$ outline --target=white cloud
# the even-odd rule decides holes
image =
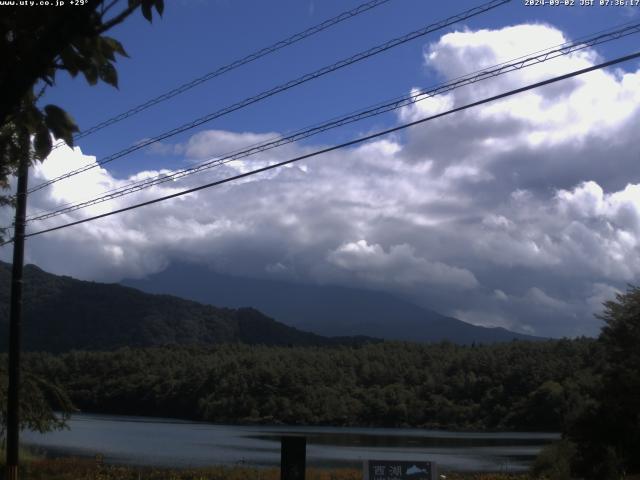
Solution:
[[[495,298],[500,299],[498,300],[507,301],[508,300],[508,296],[501,290],[500,289],[496,289],[495,288],[494,293]]]
[[[330,263],[350,272],[356,277],[370,283],[375,286],[397,284],[409,287],[437,285],[458,289],[465,289],[477,287],[478,283],[473,273],[465,269],[450,266],[440,262],[433,262],[421,257],[417,256],[414,248],[407,244],[393,245],[386,251],[378,244],[369,245],[365,239],[360,241],[346,243],[328,253],[327,259]]]
[[[566,311],[570,310],[570,305],[559,299],[555,298],[548,294],[538,287],[531,287],[526,294],[526,300],[532,303],[550,310],[553,311]]]
[[[258,134],[250,132],[246,132],[241,134],[219,130],[208,130],[194,134],[182,147],[188,159],[203,160],[228,154],[247,147],[278,139],[282,136],[276,133],[262,133]]]
[[[610,285],[601,283],[594,283],[592,286],[591,294],[587,299],[587,305],[590,311],[594,314],[601,314],[603,311],[603,304],[607,301],[615,300],[617,294],[622,292],[620,290]]]
[[[511,320],[493,312],[478,311],[470,310],[453,310],[453,316],[468,323],[478,326],[488,327],[491,328],[500,327],[512,330],[522,330],[519,326],[514,324]],[[524,332],[526,333],[533,333],[529,329]]]
[[[482,325],[498,325],[542,335],[595,334],[599,325],[592,313],[626,283],[640,279],[640,171],[636,133],[640,112],[640,72],[601,71],[410,129],[404,137],[382,139],[357,148],[336,152],[216,188],[28,240],[27,259],[51,271],[100,280],[113,280],[156,272],[172,261],[197,261],[237,275],[270,276],[291,280],[363,286],[397,292],[434,309]],[[468,31],[449,33],[425,49],[425,65],[448,78],[521,55],[531,49],[531,37],[540,45],[562,44],[567,38],[550,25],[520,25],[497,30]],[[398,112],[400,121],[409,120],[598,62],[595,51],[586,49],[568,56],[431,99]],[[254,157],[33,226],[31,230],[83,218],[311,151],[313,148],[291,145]],[[129,181],[115,179],[107,170],[98,168],[41,191],[30,199],[30,210],[48,210],[70,201],[83,200]],[[181,145],[162,147],[171,153],[184,152],[186,161],[207,159],[272,138],[279,134],[213,130],[198,133]],[[32,185],[95,159],[64,147],[33,172]],[[134,179],[148,178],[159,172],[139,172]],[[4,224],[10,221],[7,210],[1,213]],[[9,259],[7,248],[0,255]]]

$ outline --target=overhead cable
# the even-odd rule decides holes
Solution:
[[[55,210],[33,214],[27,218],[28,222],[43,220],[71,212],[140,191],[147,188],[169,182],[260,153],[319,134],[323,132],[407,106],[446,92],[500,75],[534,65],[590,47],[636,33],[640,33],[640,22],[607,33],[595,35],[576,42],[568,42],[556,48],[548,49],[530,56],[525,56],[480,70],[428,89],[414,90],[411,94],[393,99],[341,117],[304,129],[283,137],[279,137],[219,156],[197,165],[128,184],[108,191],[96,197],[84,201],[64,204]]]
[[[145,139],[127,148],[101,159],[42,183],[31,188],[28,193],[32,193],[59,181],[76,175],[113,161],[141,149],[204,124],[218,118],[305,83],[323,76],[340,69],[414,40],[415,39],[493,9],[512,1],[510,0],[492,0],[481,5],[404,35],[307,74],[270,89],[199,118],[151,138]]]
[[[634,59],[640,58],[640,51],[622,57],[565,74],[499,94],[414,121],[384,130],[337,145],[329,147],[273,164],[199,186],[109,212],[26,234],[25,237],[31,237],[59,230],[104,218],[175,198],[251,176],[323,154],[366,142],[373,139],[399,131],[458,112],[472,108],[547,85]],[[0,244],[0,246],[5,245],[14,241],[10,240]]]
[[[352,9],[341,13],[318,24],[275,43],[218,68],[199,77],[183,84],[167,92],[157,96],[124,112],[103,121],[75,135],[73,140],[78,140],[139,113],[153,106],[183,93],[199,85],[247,64],[287,47],[349,19],[387,3],[392,0],[371,0]]]

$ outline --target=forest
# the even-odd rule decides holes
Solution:
[[[208,347],[160,347],[144,349],[123,348],[112,352],[76,351],[55,356],[43,353],[26,355],[28,371],[63,387],[77,409],[89,412],[170,417],[225,423],[277,423],[319,425],[399,426],[468,429],[502,429],[560,431],[568,417],[588,401],[602,354],[597,342],[587,339],[540,342],[514,342],[505,344],[466,346],[443,343],[431,345],[386,342],[359,346],[311,347],[283,347],[230,344]]]

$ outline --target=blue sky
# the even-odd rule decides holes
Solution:
[[[389,292],[429,308],[478,325],[505,327],[522,332],[548,336],[596,335],[601,324],[594,317],[603,302],[640,279],[640,151],[636,130],[640,117],[640,63],[634,61],[440,119],[385,138],[221,187],[29,239],[26,260],[53,272],[90,280],[111,281],[154,274],[174,262],[198,262],[222,273],[297,282],[351,286]],[[530,6],[515,0],[509,4],[291,90],[109,164],[58,183],[30,197],[30,212],[52,209],[203,160],[436,83],[640,18],[640,7]],[[44,100],[65,107],[84,129],[216,68],[358,5],[358,1],[240,1],[168,0],[164,18],[150,25],[137,15],[110,33],[124,44],[132,58],[119,61],[120,90],[106,86],[88,87],[83,78],[71,80],[62,75]],[[62,146],[32,172],[32,185],[58,175],[360,51],[480,4],[470,1],[395,0],[286,49],[229,73],[81,141],[75,151]],[[148,190],[28,226],[31,231],[100,214],[342,142],[385,127],[398,125],[625,54],[638,47],[637,35],[619,42],[597,47],[441,95],[378,118]],[[0,221],[10,222],[8,210],[0,211]]]
[[[138,14],[109,33],[123,43],[131,58],[119,60],[120,89],[116,90],[108,86],[88,87],[83,78],[73,80],[61,73],[55,89],[51,89],[43,101],[59,104],[71,113],[82,128],[87,128],[146,100],[362,3],[361,1],[311,0],[268,1],[168,0],[164,17],[150,25]],[[430,86],[444,80],[418,61],[426,44],[444,33],[461,28],[497,28],[524,22],[550,23],[573,39],[632,20],[638,7],[524,6],[524,0],[515,0],[509,4],[389,51],[214,121],[173,139],[180,142],[195,132],[212,128],[241,132],[284,132],[302,127],[406,93],[410,88]],[[213,111],[386,41],[484,3],[476,0],[445,2],[422,0],[393,0],[388,3],[283,50],[199,86],[188,92],[80,141],[83,151],[101,158],[147,137],[151,137]],[[144,168],[157,168],[159,159],[147,152],[133,154],[108,166],[115,175],[127,175]],[[387,117],[341,129],[323,137],[322,142],[340,142],[366,131],[395,123],[395,117]],[[631,50],[633,38],[598,50],[608,57]],[[552,46],[531,38],[529,53]],[[167,167],[174,167],[181,157],[160,159]]]

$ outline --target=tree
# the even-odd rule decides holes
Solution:
[[[56,105],[47,105],[42,108],[37,104],[47,88],[54,85],[57,73],[62,69],[74,77],[81,73],[92,86],[101,80],[117,88],[116,55],[127,56],[123,46],[115,39],[103,34],[122,22],[139,8],[146,19],[152,21],[154,7],[161,16],[164,6],[164,0],[74,0],[55,5],[24,5],[4,6],[0,20],[0,56],[5,67],[0,72],[0,188],[9,189],[9,176],[18,174],[24,195],[16,210],[16,238],[14,242],[14,285],[21,285],[22,253],[23,233],[18,233],[18,224],[23,231],[26,200],[26,181],[29,164],[46,159],[52,148],[51,136],[73,146],[73,133],[80,130],[69,114]],[[12,296],[11,336],[9,360],[9,383],[7,399],[0,397],[0,415],[6,418],[8,434],[7,453],[10,478],[17,474],[17,453],[18,429],[26,426],[40,430],[62,425],[59,419],[52,414],[51,406],[65,407],[67,398],[57,386],[41,379],[27,376],[21,383],[19,379],[19,333],[20,315],[14,312],[14,299],[17,306],[21,303],[21,289],[16,289],[16,294]],[[13,204],[13,198],[0,196],[0,205]],[[18,425],[18,406],[26,413]],[[18,398],[18,387],[22,383],[23,394]],[[0,237],[6,232],[0,230]]]
[[[58,381],[46,378],[41,374],[31,372],[29,368],[25,370],[21,387],[21,396],[22,414],[20,420],[20,428],[44,433],[51,430],[64,428],[69,415],[75,408],[64,387],[60,385]],[[4,445],[5,429],[7,414],[7,376],[5,371],[0,371],[0,431],[0,438]],[[43,370],[45,366],[40,365],[38,370]],[[46,366],[50,371],[52,366]],[[7,363],[5,357],[3,363]]]
[[[589,478],[608,479],[619,478],[627,474],[640,474],[640,389],[640,287],[630,286],[626,293],[617,294],[615,301],[609,301],[604,304],[604,313],[598,317],[605,322],[598,340],[604,352],[604,362],[600,369],[601,379],[599,386],[593,393],[594,401],[569,429],[569,438],[577,443],[577,452],[574,465],[577,474]]]
[[[0,55],[6,68],[0,69],[0,188],[5,189],[9,188],[9,177],[16,173],[21,150],[20,135],[27,135],[33,139],[33,151],[29,159],[41,161],[48,156],[52,148],[51,137],[64,140],[68,145],[73,146],[73,134],[79,130],[71,116],[57,105],[47,105],[42,108],[37,104],[47,88],[55,84],[56,74],[62,70],[74,77],[81,73],[90,85],[94,85],[100,80],[117,87],[116,55],[128,56],[120,42],[105,35],[107,31],[122,22],[139,8],[146,19],[151,22],[153,7],[161,16],[164,6],[164,0],[77,0],[71,6],[68,0],[65,5],[57,7],[45,6],[30,7],[26,6],[2,7],[0,18]],[[0,205],[11,203],[11,198],[0,196]]]

